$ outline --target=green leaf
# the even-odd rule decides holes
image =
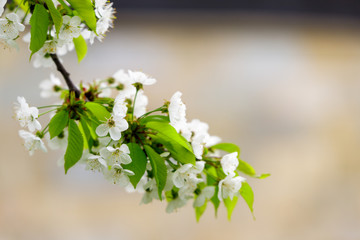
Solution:
[[[256,177],[256,173],[253,167],[248,163],[244,161],[239,159],[239,164],[237,169],[251,176]]]
[[[69,123],[68,132],[68,145],[66,150],[64,160],[65,158],[65,164],[64,166],[66,175],[67,171],[79,161],[83,153],[83,137],[77,125],[74,120],[70,119]]]
[[[240,194],[243,198],[247,204],[252,214],[253,214],[253,208],[254,198],[254,194],[252,189],[248,183],[246,182],[242,182],[242,185],[240,190]],[[253,216],[255,219],[254,215]]]
[[[105,107],[97,103],[89,102],[88,101],[85,105],[86,108],[91,111],[92,114],[99,120],[104,122],[111,117],[111,114],[107,111]]]
[[[220,205],[220,200],[218,198],[218,193],[219,189],[217,184],[215,187],[215,191],[214,196],[209,200],[213,203],[215,211],[215,215],[217,218],[217,212]]]
[[[30,49],[32,53],[30,54],[32,55],[36,52],[42,48],[47,38],[47,34],[49,23],[49,15],[47,11],[43,5],[41,4],[36,4],[32,15],[30,21],[31,28],[31,32]]]
[[[67,0],[71,5],[78,13],[81,18],[85,21],[88,27],[92,30],[96,32],[96,22],[97,24],[94,8],[91,0]]]
[[[218,183],[216,178],[218,178],[216,168],[215,168],[211,166],[207,170],[206,168],[207,185],[210,186],[215,186],[215,191],[214,196],[209,200],[213,203],[215,211],[215,215],[217,218],[217,211],[220,204],[220,200],[218,198]]]
[[[50,12],[51,17],[54,23],[54,25],[56,30],[56,34],[58,35],[60,31],[63,21],[61,13],[56,9],[52,0],[44,0]]]
[[[238,152],[238,157],[240,154],[240,149],[237,145],[230,143],[220,143],[210,147],[212,149],[217,149],[225,151],[230,153],[237,152]]]
[[[50,121],[49,126],[50,139],[51,139],[59,135],[64,129],[68,124],[69,119],[69,115],[68,111],[64,110],[57,112],[54,116]]]
[[[140,123],[145,125],[146,123],[154,121],[157,122],[165,122],[169,123],[169,118],[168,116],[158,115],[150,115],[145,117],[140,120]]]
[[[235,207],[237,203],[238,199],[238,197],[234,196],[232,200],[229,198],[223,200],[227,210],[228,215],[228,219],[230,222],[232,214]]]
[[[167,174],[167,167],[166,167],[164,159],[148,145],[145,145],[144,147],[151,164],[154,175],[157,184],[158,190],[158,194],[161,201],[162,199],[162,192],[166,184]]]
[[[195,207],[196,220],[198,223],[201,217],[205,211],[207,206],[207,201],[205,201],[204,205],[200,207]]]
[[[133,171],[135,175],[131,176],[129,176],[130,181],[134,187],[135,188],[145,172],[147,163],[147,158],[141,147],[138,144],[134,143],[128,143],[127,145],[129,148],[130,152],[130,156],[132,160],[133,161],[129,164],[123,165],[123,168],[126,169]]]
[[[155,135],[151,134],[150,136],[152,137],[154,141],[158,142],[164,145],[175,159],[184,164],[190,163],[195,165],[195,156],[192,151],[191,147],[187,141],[179,134],[176,131],[169,123],[165,122],[157,122],[154,121],[146,123],[146,127],[156,131],[157,132]]]
[[[80,122],[78,126],[80,131],[82,134],[84,142],[84,149],[91,149],[92,145],[92,140],[89,128],[87,123],[85,119],[81,118],[80,117]]]
[[[73,38],[73,40],[74,44],[78,59],[79,64],[80,63],[86,55],[87,51],[87,45],[85,39],[84,39],[81,34],[78,38]]]
[[[260,174],[262,175],[255,177],[259,179],[264,179],[272,175],[268,173],[266,174]]]

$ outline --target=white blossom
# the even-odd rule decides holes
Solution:
[[[172,178],[174,185],[179,188],[179,196],[182,198],[187,198],[190,193],[191,195],[193,191],[197,188],[197,184],[203,181],[203,179],[199,178],[196,176],[202,172],[204,168],[205,162],[201,161],[197,161],[195,166],[191,164],[185,164],[175,171]]]
[[[101,156],[97,155],[89,154],[91,155],[86,157],[88,158],[85,160],[86,168],[84,169],[89,170],[96,172],[96,171],[100,172],[104,171],[107,167],[107,163],[106,162]]]
[[[0,19],[0,38],[7,39],[14,39],[20,34],[18,33],[24,31],[25,27],[24,25],[20,23],[20,20],[18,16],[14,13],[7,13],[5,19]]]
[[[239,162],[238,157],[237,159],[238,153],[236,152],[232,152],[234,153],[227,154],[222,157],[221,161],[221,165],[225,174],[228,175],[233,175],[234,177],[235,173],[234,172],[239,164]]]
[[[107,1],[101,0],[96,0],[95,3],[95,13],[98,18],[99,18],[97,22],[96,30],[98,34],[103,35],[107,32],[110,27],[112,28],[113,26],[114,15],[115,11],[113,7],[112,8],[112,3],[107,3]]]
[[[29,152],[30,155],[33,155],[34,151],[38,149],[40,149],[45,152],[47,152],[47,150],[42,140],[37,136],[27,131],[23,130],[19,130],[19,136],[24,139],[25,143],[24,145]]]
[[[36,68],[44,67],[47,68],[51,67],[55,67],[55,65],[53,61],[49,55],[43,55],[38,52],[33,55],[34,62],[33,60],[33,66]],[[61,59],[60,60],[61,62]]]
[[[71,16],[66,15],[64,16],[63,17],[63,24],[60,31],[59,35],[59,39],[71,42],[73,38],[76,38],[80,36],[81,32],[80,26],[81,20],[79,16],[69,17]]]
[[[145,192],[141,201],[141,204],[146,204],[151,203],[153,199],[157,199],[159,200],[158,190],[155,178],[153,178],[149,180],[143,187],[145,191]]]
[[[125,117],[127,113],[128,108],[127,107],[127,103],[125,101],[125,97],[121,91],[117,96],[114,101],[113,114],[116,116],[121,117]]]
[[[232,200],[234,196],[238,195],[243,181],[247,180],[246,179],[240,176],[235,176],[232,174],[225,176],[225,179],[221,180],[218,185],[219,189],[218,194],[218,199],[221,201],[229,197]]]
[[[50,135],[48,133],[46,136],[47,141],[47,145],[48,145],[50,149],[54,150],[59,149],[63,149],[65,150],[67,146],[68,140],[67,142],[68,136],[68,132],[65,128],[61,137],[59,136],[53,137],[55,138],[50,139]]]
[[[198,195],[193,204],[194,207],[200,207],[204,205],[205,201],[211,199],[214,195],[215,191],[215,187],[213,186],[208,186],[203,189],[202,189],[200,194]]]
[[[130,151],[127,145],[126,144],[122,144],[119,148],[114,148],[110,146],[107,147],[100,150],[100,155],[110,163],[110,165],[119,164],[128,164],[132,162],[132,160],[130,156],[129,157]]]
[[[96,128],[96,132],[98,136],[103,137],[101,136],[106,136],[109,132],[111,138],[116,141],[120,139],[121,137],[121,132],[122,132],[128,129],[128,123],[124,118],[116,116],[117,115],[112,115],[107,121],[106,123],[102,124],[101,124]]]
[[[114,183],[114,184],[118,184],[123,187],[125,187],[130,183],[129,176],[131,176],[135,174],[131,171],[126,169],[124,169],[119,165],[113,165],[112,168],[104,173],[105,178]]]
[[[186,205],[187,201],[187,199],[183,199],[183,198],[178,197],[174,199],[169,202],[168,203],[167,208],[166,206],[166,211],[167,213],[171,213],[182,207]]]
[[[184,103],[183,103],[181,99],[182,93],[178,91],[174,93],[170,100],[170,103],[168,108],[170,123],[177,131],[178,132],[186,127],[186,121],[187,123],[186,116],[186,107]]]
[[[30,132],[34,132],[36,130],[40,130],[41,128],[41,124],[37,121],[39,110],[35,107],[29,107],[29,106],[24,97],[17,97],[18,103],[15,103],[15,107],[16,117],[22,127],[26,127],[27,126]]]
[[[136,99],[136,101],[134,109],[134,116],[138,118],[146,113],[146,109],[148,104],[148,99],[146,95],[145,95],[143,90],[139,90]]]
[[[58,42],[55,40],[46,40],[42,48],[39,50],[40,54],[44,55],[47,54],[56,54],[57,52]]]
[[[0,17],[4,11],[4,7],[7,1],[8,0],[0,0]]]
[[[57,90],[57,88],[61,87],[61,83],[60,79],[56,77],[52,72],[49,79],[46,79],[41,82],[39,86],[41,90],[40,95],[43,98],[48,98],[54,96],[56,97],[60,95],[60,91]]]
[[[139,83],[143,85],[152,85],[156,83],[156,79],[152,78],[151,78],[144,73],[139,71],[136,71],[134,72],[130,70],[128,72],[130,79],[131,83]]]

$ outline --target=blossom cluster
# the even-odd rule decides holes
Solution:
[[[44,6],[37,3],[34,11],[29,7],[34,1],[30,0],[18,1],[19,5],[9,4],[5,5],[8,0],[0,0],[0,41],[7,47],[19,48],[15,40],[19,38],[19,33],[24,31],[26,23],[32,25],[32,19],[41,20],[46,20],[41,27],[45,33],[44,39],[39,41],[39,35],[39,30],[26,33],[22,38],[25,42],[30,43],[30,49],[34,59],[33,64],[35,68],[44,67],[54,67],[55,65],[50,58],[50,54],[55,54],[62,56],[71,51],[76,50],[82,52],[86,51],[86,41],[92,45],[97,38],[101,42],[109,29],[113,27],[113,23],[115,11],[111,3],[106,0],[95,0],[93,1],[87,0],[83,2],[91,2],[90,8],[93,12],[93,18],[94,26],[90,26],[88,19],[81,15],[82,12],[78,10],[76,6],[81,5],[81,1],[68,1],[69,3],[63,1],[51,0],[43,1],[50,11],[47,14],[52,18],[52,22],[47,22],[48,15],[43,19],[39,19],[35,13],[42,11],[37,11],[36,6]],[[73,7],[70,3],[80,2]],[[84,56],[80,57],[78,52],[79,62]],[[35,25],[30,27],[41,28]],[[45,8],[39,8],[46,12]],[[53,8],[48,5],[52,4]],[[38,14],[40,16],[44,15],[43,11],[42,15]],[[31,37],[34,33],[34,38]],[[89,14],[88,12],[83,14]],[[37,47],[31,47],[37,45]]]
[[[24,146],[32,156],[36,150],[60,149],[65,153],[59,161],[66,173],[76,165],[84,165],[86,170],[99,174],[112,183],[123,187],[129,192],[138,192],[144,195],[140,203],[147,204],[155,199],[168,201],[166,212],[172,213],[192,200],[197,220],[202,216],[209,202],[213,204],[216,212],[222,202],[226,207],[230,218],[239,197],[243,198],[252,212],[254,199],[252,190],[243,174],[257,178],[266,178],[267,174],[257,175],[252,166],[239,158],[240,148],[235,144],[221,142],[221,138],[209,134],[209,125],[197,119],[188,121],[186,117],[186,106],[183,101],[181,92],[176,92],[161,107],[148,111],[149,100],[143,89],[156,83],[155,79],[140,71],[120,70],[107,79],[96,79],[91,83],[82,83],[78,86],[74,86],[59,57],[75,48],[79,62],[85,57],[88,43],[93,44],[95,39],[102,41],[108,29],[113,27],[114,9],[108,0],[15,0],[5,6],[6,0],[0,0],[0,41],[9,46],[16,46],[16,40],[25,28],[24,24],[30,24],[30,32],[23,37],[24,41],[29,42],[34,67],[48,67],[55,66],[63,76],[67,86],[53,73],[39,85],[41,98],[56,98],[55,104],[37,107],[29,105],[24,97],[18,97],[15,107],[15,117],[23,129],[19,131],[19,136],[24,139]],[[39,117],[49,114],[50,118],[39,121]]]
[[[74,162],[84,165],[86,170],[102,174],[108,181],[123,187],[130,192],[138,192],[143,194],[142,203],[147,204],[153,200],[166,198],[168,204],[166,211],[170,213],[186,205],[187,202],[193,199],[193,206],[197,211],[197,216],[200,217],[208,201],[213,202],[216,210],[222,200],[231,212],[231,204],[236,204],[238,196],[242,195],[252,208],[252,192],[245,178],[239,175],[242,172],[255,177],[255,172],[250,165],[239,159],[239,150],[236,145],[229,143],[222,143],[219,137],[210,135],[208,124],[197,119],[188,122],[186,118],[186,106],[182,100],[182,92],[175,92],[169,101],[165,101],[163,106],[151,111],[147,110],[148,100],[143,87],[154,84],[156,80],[141,72],[119,70],[109,78],[95,81],[87,86],[81,84],[82,94],[77,98],[61,86],[61,82],[54,75],[40,83],[41,96],[45,98],[58,97],[62,98],[63,104],[38,107],[51,109],[39,115],[39,108],[29,106],[23,97],[19,97],[15,107],[16,117],[22,126],[28,130],[20,130],[19,134],[25,141],[25,146],[32,155],[35,149],[46,150],[45,144],[52,149],[62,149],[66,152],[60,162],[64,165],[66,171],[73,166],[66,163],[75,160],[67,154],[78,154],[70,151],[68,145],[73,144],[72,148],[81,142],[80,155]],[[51,112],[50,126],[42,129],[37,117]],[[72,121],[79,134],[74,133]],[[59,124],[63,126],[59,131]]]

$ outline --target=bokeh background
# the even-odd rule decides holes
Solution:
[[[359,4],[355,1],[236,1],[137,1],[116,1],[118,12],[114,27],[102,44],[98,42],[89,48],[88,55],[81,64],[77,64],[75,52],[66,56],[63,61],[75,81],[89,81],[110,76],[119,69],[141,70],[157,78],[158,84],[145,88],[150,100],[149,110],[159,106],[177,90],[183,91],[183,99],[187,106],[188,119],[198,118],[209,123],[211,134],[221,136],[224,141],[237,143],[242,148],[241,157],[253,165],[259,173],[272,173],[270,178],[263,180],[248,179],[255,192],[255,222],[243,201],[239,201],[231,222],[227,221],[225,208],[221,206],[217,220],[210,205],[200,222],[196,223],[191,204],[173,214],[165,214],[166,202],[157,202],[139,206],[141,195],[127,193],[122,189],[107,182],[99,175],[84,170],[83,166],[75,166],[65,177],[63,168],[56,166],[62,152],[36,153],[33,157],[29,157],[17,132],[20,128],[13,116],[12,108],[17,96],[24,96],[33,106],[47,105],[53,102],[39,98],[38,84],[56,70],[34,69],[30,62],[26,44],[20,43],[20,51],[1,49],[0,62],[0,240],[26,239],[81,240],[110,239],[188,240],[195,239],[257,239],[278,240],[283,239],[360,240],[360,152],[360,33]]]

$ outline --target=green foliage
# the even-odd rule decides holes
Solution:
[[[83,145],[84,147],[83,139],[82,135],[77,125],[74,120],[70,119],[69,121],[68,132],[69,132],[68,137],[68,145],[66,150],[64,160],[65,158],[65,163],[64,167],[65,169],[65,173],[73,166],[79,161],[83,153]]]
[[[240,194],[243,198],[247,204],[249,208],[253,215],[253,208],[254,198],[254,194],[251,187],[250,186],[247,182],[243,182],[240,190]]]
[[[85,39],[84,39],[81,34],[78,38],[73,38],[73,41],[77,55],[78,59],[79,64],[87,54],[87,45]]]
[[[53,21],[56,30],[56,34],[58,35],[60,31],[63,21],[61,13],[56,9],[52,0],[44,0],[50,12],[51,17]]]
[[[168,116],[158,115],[150,115],[145,117],[140,120],[140,123],[145,125],[146,124],[149,122],[162,122],[169,123],[169,118]]]
[[[217,177],[217,172],[215,168],[213,167],[211,167],[207,169],[207,175],[206,173],[207,179],[207,183],[209,186],[214,185],[215,187],[215,191],[214,196],[209,200],[213,203],[215,211],[215,216],[217,216],[217,211],[220,205],[220,201],[218,198],[218,190],[219,192]]]
[[[145,172],[147,163],[147,158],[141,147],[138,144],[134,143],[128,143],[127,145],[129,148],[130,152],[130,156],[132,160],[133,161],[129,164],[123,165],[123,168],[126,169],[133,171],[135,175],[131,176],[129,176],[130,181],[134,187],[135,188]]]
[[[198,223],[201,217],[205,211],[207,206],[207,201],[205,201],[204,205],[200,207],[195,207],[196,220]]]
[[[84,149],[91,149],[92,145],[92,140],[89,128],[87,123],[82,117],[78,126],[81,133],[83,137],[84,143]]]
[[[91,0],[67,0],[71,5],[78,13],[80,17],[84,20],[89,28],[95,32],[96,32],[96,18],[93,5]]]
[[[89,110],[90,110],[93,115],[99,120],[104,122],[105,121],[111,117],[111,115],[106,109],[106,108],[101,105],[97,103],[91,102],[86,102],[85,107]]]
[[[171,125],[166,122],[151,121],[146,124],[146,127],[156,131],[156,134],[150,134],[154,141],[163,144],[175,159],[184,164],[190,163],[195,165],[195,157],[192,151],[191,147],[187,141],[179,134],[176,131]]]
[[[217,144],[213,146],[211,146],[211,149],[216,149],[225,151],[230,153],[237,152],[238,152],[238,157],[240,154],[240,149],[237,145],[230,143],[220,143],[218,144]]]
[[[153,173],[157,184],[158,190],[158,194],[161,201],[162,199],[162,192],[166,184],[167,176],[167,167],[166,167],[164,159],[154,150],[150,147],[150,146],[146,145],[144,147],[147,155],[149,158],[152,167]]]
[[[47,34],[49,23],[49,15],[47,11],[43,5],[41,4],[36,4],[32,15],[30,20],[31,30],[31,37],[30,44],[31,56],[42,48],[47,38]]]
[[[69,115],[68,111],[64,110],[60,110],[62,111],[57,112],[53,118],[51,120],[49,124],[49,128],[50,138],[51,139],[59,135],[64,129],[68,124],[69,119]]]
[[[238,197],[234,196],[232,200],[229,198],[223,200],[224,202],[224,204],[227,210],[228,215],[228,219],[230,222],[232,214],[235,207],[237,203],[238,199]]]

